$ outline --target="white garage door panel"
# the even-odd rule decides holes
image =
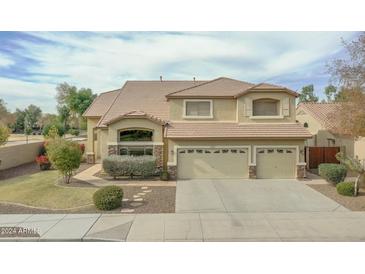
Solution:
[[[277,178],[281,179],[290,178],[295,178],[296,158],[296,149],[290,148],[258,148],[256,152],[256,158],[257,178]]]
[[[178,149],[178,179],[198,179],[231,178],[248,178],[248,150],[245,148],[233,148],[211,149],[190,148],[188,149]]]

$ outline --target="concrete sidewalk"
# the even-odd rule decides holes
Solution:
[[[312,212],[270,213],[184,213],[162,214],[36,214],[7,214],[0,215],[0,232],[3,227],[18,227],[34,229],[38,231],[40,237],[12,238],[1,237],[0,241],[365,241],[365,212]]]

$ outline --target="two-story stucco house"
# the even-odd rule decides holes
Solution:
[[[156,157],[158,166],[167,168],[171,177],[181,179],[206,178],[300,178],[305,176],[304,150],[305,140],[313,136],[302,125],[296,122],[295,100],[298,94],[284,87],[263,83],[257,85],[242,81],[222,77],[208,81],[127,81],[121,89],[100,94],[84,114],[87,119],[88,135],[87,153],[98,159],[102,159],[111,154],[130,155],[152,155]]]

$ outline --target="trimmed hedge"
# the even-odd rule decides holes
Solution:
[[[354,196],[354,191],[355,189],[354,182],[341,182],[336,185],[337,192],[342,195],[347,196]]]
[[[324,163],[319,165],[319,175],[328,181],[337,184],[344,181],[345,178],[347,174],[347,170],[345,166],[341,164],[334,164]]]
[[[93,198],[94,204],[98,209],[103,210],[111,210],[120,207],[122,203],[123,193],[123,191],[121,187],[115,186],[105,186],[98,190],[93,194]]]
[[[156,158],[152,156],[129,156],[111,155],[103,160],[103,168],[106,173],[114,178],[122,176],[128,176],[132,178],[135,176],[149,177],[155,174],[156,168]]]

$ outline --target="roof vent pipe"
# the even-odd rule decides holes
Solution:
[[[160,80],[162,83],[162,76],[160,76]]]

